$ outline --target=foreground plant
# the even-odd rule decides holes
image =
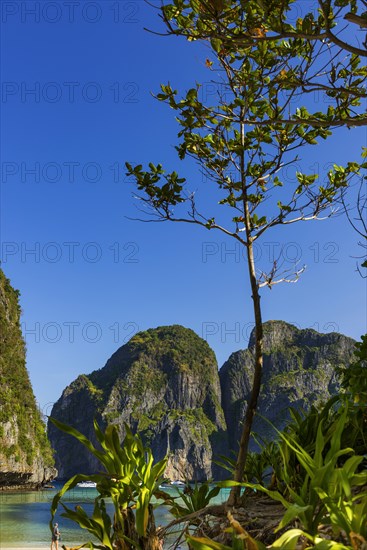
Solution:
[[[163,474],[167,464],[166,458],[154,464],[154,459],[150,449],[145,448],[139,435],[134,435],[126,424],[125,427],[125,439],[120,443],[117,427],[109,424],[104,433],[95,420],[94,425],[96,437],[101,447],[100,451],[85,436],[75,429],[52,418],[50,419],[59,429],[74,437],[88,449],[100,461],[102,473],[87,475],[77,474],[64,484],[52,501],[50,527],[51,529],[53,520],[60,503],[64,510],[62,516],[72,520],[98,540],[98,543],[90,541],[78,547],[97,548],[101,550],[129,550],[133,548],[155,550],[162,549],[161,531],[156,527],[154,517],[153,497],[161,503],[170,497],[158,487],[164,480]],[[90,480],[96,482],[99,495],[95,498],[93,514],[89,517],[82,507],[78,505],[74,511],[61,502],[62,497],[80,482]],[[105,498],[111,499],[114,511],[113,518],[107,513]]]
[[[232,533],[232,547],[228,546],[209,539],[205,537],[189,536],[187,538],[188,545],[195,550],[206,550],[210,549],[217,550],[265,550],[265,546],[261,543],[254,540],[240,524],[235,520],[230,512],[228,512],[228,519],[230,526],[226,531]]]
[[[271,548],[296,548],[300,536],[304,537],[306,546],[323,549],[364,548],[367,538],[367,473],[363,465],[364,456],[355,456],[353,448],[342,448],[342,435],[348,423],[348,406],[345,406],[333,426],[333,430],[325,435],[323,431],[323,420],[319,422],[317,433],[312,452],[308,452],[291,433],[277,432],[281,440],[279,447],[282,460],[284,488],[282,492],[272,490],[260,484],[242,483],[241,485],[266,493],[269,497],[282,503],[285,509],[284,515],[277,528],[276,532],[297,521],[301,524],[301,529],[293,529],[284,534],[273,544]],[[290,472],[288,448],[297,458],[301,483],[295,487],[294,482],[295,476]],[[325,541],[319,530],[329,526],[336,541]],[[222,486],[231,486],[234,482],[227,481],[220,484]],[[261,543],[256,543],[258,548],[262,548]]]
[[[351,403],[350,408],[349,420],[350,420],[348,428],[343,435],[344,444],[351,446],[360,454],[364,454],[367,465],[367,333],[361,337],[361,342],[356,342],[355,361],[344,369],[339,369],[339,374],[342,374],[342,385],[347,394],[348,399]]]
[[[182,503],[175,500],[172,504],[170,511],[176,518],[183,518],[188,515],[203,509],[209,505],[212,499],[216,497],[219,493],[221,489],[217,486],[211,488],[209,484],[210,483],[206,482],[199,485],[197,483],[193,488],[187,485],[183,493],[178,492]]]
[[[231,527],[228,531],[232,532],[232,546],[225,545],[203,537],[186,537],[191,548],[195,550],[268,550],[272,549],[281,550],[302,550],[306,549],[313,550],[365,550],[365,541],[362,539],[356,539],[358,545],[348,546],[336,541],[323,538],[319,536],[312,536],[300,529],[292,529],[286,532],[270,546],[266,546],[262,543],[252,538],[246,530],[236,522],[230,519]]]

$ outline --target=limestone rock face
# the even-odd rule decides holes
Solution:
[[[317,405],[338,393],[340,386],[335,367],[342,367],[351,363],[354,351],[354,340],[343,335],[335,333],[321,334],[311,329],[302,330],[282,321],[269,321],[264,324],[264,360],[262,385],[258,407],[258,413],[272,422],[278,429],[282,429],[289,419],[289,407],[308,410],[312,405]],[[233,427],[229,432],[229,444],[232,449],[237,449],[243,421],[250,392],[254,369],[253,352],[255,337],[253,330],[249,342],[249,349],[233,353],[220,370],[220,377],[222,393],[222,404],[227,424]],[[264,438],[274,438],[274,430],[257,415],[252,430]],[[256,444],[252,440],[252,449],[256,449]]]
[[[190,330],[177,325],[142,331],[114,353],[103,368],[88,375],[81,375],[66,389],[52,410],[52,416],[75,427],[94,442],[93,418],[103,426],[112,423],[116,424],[123,439],[125,423],[141,433],[146,443],[151,447],[156,460],[168,455],[167,477],[174,479],[201,480],[226,476],[226,472],[215,466],[213,459],[237,450],[248,398],[250,394],[254,369],[253,350],[255,334],[251,335],[248,349],[233,353],[218,373],[215,355],[207,343]],[[354,343],[352,339],[336,333],[322,334],[310,329],[302,330],[282,321],[270,321],[264,324],[265,353],[261,393],[253,430],[262,437],[274,439],[274,431],[259,415],[268,418],[278,429],[282,429],[289,418],[289,407],[309,409],[311,405],[316,405],[339,392],[339,383],[335,368],[348,365],[353,357]],[[56,453],[56,464],[62,477],[68,477],[76,473],[97,473],[102,466],[76,441],[49,424],[49,436]],[[253,440],[250,447],[255,450],[256,444]]]
[[[19,292],[13,289],[10,282],[0,269],[0,424],[0,490],[13,489],[34,489],[53,479],[57,474],[55,468],[51,448],[47,440],[44,424],[37,406],[26,367],[25,345],[20,328],[20,307],[18,302]]]
[[[214,476],[213,456],[226,451],[228,447],[225,422],[221,404],[220,386],[216,358],[208,344],[189,329],[175,325],[150,330],[136,334],[127,344],[116,351],[101,370],[81,376],[68,387],[54,406],[51,416],[73,426],[93,440],[93,417],[102,425],[112,422],[117,425],[122,439],[125,423],[141,433],[145,441],[152,449],[156,460],[169,456],[166,475],[172,479],[204,480]],[[61,477],[68,477],[76,473],[92,473],[101,468],[81,445],[49,424],[49,436],[56,453],[56,463]]]

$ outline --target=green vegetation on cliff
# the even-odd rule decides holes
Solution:
[[[19,291],[13,289],[9,281],[0,268],[0,456],[5,464],[10,460],[19,463],[24,463],[30,467],[38,456],[42,457],[45,466],[53,466],[52,450],[46,436],[44,424],[37,406],[26,367],[25,346],[20,327],[20,320],[21,310],[19,304]]]
[[[171,326],[164,326],[138,333],[130,340],[129,345],[136,351],[143,351],[147,354],[166,358],[175,368],[181,371],[185,371],[190,370],[195,372],[206,373],[210,372],[204,367],[209,367],[216,363],[216,358],[214,353],[206,341],[201,338],[192,330],[179,325],[173,325]]]

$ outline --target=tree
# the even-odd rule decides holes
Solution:
[[[360,268],[367,268],[367,205],[366,186],[363,178],[361,178],[358,188],[356,203],[353,208],[345,202],[345,193],[342,193],[341,197],[341,201],[348,220],[350,224],[357,233],[363,240],[358,242],[358,244],[364,251],[363,255],[360,258],[364,259],[361,265],[357,264],[357,271],[363,278],[367,278],[367,275]],[[364,147],[363,157],[367,159],[367,149]]]
[[[311,40],[308,36],[320,22],[309,15],[292,27],[284,22],[293,0],[247,0],[243,3],[236,0],[175,0],[161,8],[161,15],[169,33],[184,36],[188,41],[204,40],[211,50],[206,63],[217,89],[216,100],[202,97],[200,84],[189,89],[181,100],[170,84],[163,85],[156,99],[167,103],[175,112],[180,127],[176,149],[180,160],[190,157],[194,159],[214,189],[205,196],[207,210],[209,201],[213,201],[209,214],[198,207],[195,192],[189,189],[189,183],[175,171],[166,173],[161,164],[150,163],[148,170],[126,163],[128,175],[132,175],[136,183],[143,212],[153,221],[185,222],[220,231],[239,242],[246,249],[248,272],[252,294],[256,339],[254,359],[255,367],[252,391],[246,412],[235,471],[235,481],[242,481],[252,423],[260,390],[263,356],[263,336],[260,294],[261,287],[271,288],[282,281],[295,282],[304,268],[295,264],[293,271],[282,270],[282,265],[275,259],[269,272],[257,271],[253,246],[270,228],[332,216],[334,210],[333,205],[350,181],[366,164],[349,161],[345,167],[336,165],[328,172],[326,183],[317,184],[317,175],[296,172],[297,184],[292,187],[283,180],[282,169],[296,165],[299,150],[328,138],[335,127],[367,124],[367,118],[361,105],[365,90],[366,71],[356,53],[346,56],[344,49],[323,39]],[[316,110],[318,106],[312,95],[315,91],[325,93],[333,103],[323,110]],[[226,215],[219,218],[216,205],[218,192]],[[239,499],[239,487],[232,490],[229,503],[234,504]],[[335,0],[335,4],[347,4],[342,0]]]

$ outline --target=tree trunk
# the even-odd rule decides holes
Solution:
[[[240,441],[236,465],[234,473],[234,480],[238,482],[243,481],[243,474],[246,463],[250,436],[253,420],[256,410],[261,384],[263,360],[263,332],[260,300],[260,296],[256,278],[253,254],[253,247],[251,242],[248,247],[248,260],[249,270],[252,292],[253,305],[255,321],[255,362],[254,375],[251,394],[247,407]],[[238,505],[241,491],[241,487],[232,487],[228,501],[228,505],[233,506]]]
[[[234,474],[234,479],[237,483],[243,481],[243,474],[247,458],[250,435],[254,416],[256,411],[258,398],[260,392],[263,361],[263,332],[260,300],[259,287],[257,282],[253,246],[254,240],[252,236],[252,224],[247,193],[245,165],[244,126],[243,121],[240,125],[240,130],[242,149],[240,157],[240,163],[242,190],[244,219],[247,243],[247,258],[248,270],[252,293],[253,307],[255,323],[255,364],[254,375],[251,394],[247,407],[240,441],[238,454]],[[230,506],[238,505],[240,499],[241,487],[232,487],[227,504]],[[245,112],[243,108],[241,115],[241,119],[243,120]]]

